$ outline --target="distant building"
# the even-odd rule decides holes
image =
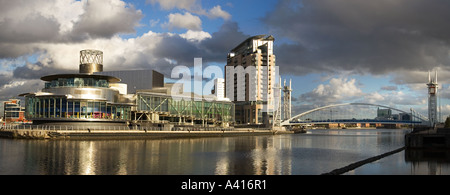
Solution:
[[[225,68],[225,96],[235,103],[236,108],[235,119],[237,124],[263,124],[270,125],[272,116],[270,112],[266,111],[273,109],[272,105],[275,85],[277,73],[275,60],[276,60],[273,50],[274,36],[258,35],[249,38],[241,43],[235,48],[230,51],[227,58],[227,64]]]
[[[214,81],[214,89],[211,91],[214,96],[215,99],[220,101],[222,100],[229,101],[229,98],[225,98],[225,79],[221,78],[216,78]]]
[[[20,104],[20,100],[18,99],[10,99],[9,101],[5,101],[3,102],[4,108],[3,121],[7,123],[20,123],[27,122],[24,115],[25,111],[25,110]]]
[[[399,117],[398,120],[406,121],[410,121],[411,119],[411,115],[407,113],[399,113]]]
[[[377,111],[377,118],[390,118],[392,115],[392,110],[390,109],[382,109],[378,108]]]

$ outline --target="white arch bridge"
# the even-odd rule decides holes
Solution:
[[[330,105],[313,109],[297,115],[287,120],[282,121],[281,125],[284,126],[318,124],[331,124],[335,123],[354,124],[362,123],[369,124],[403,124],[426,125],[430,124],[428,118],[422,115],[411,108],[409,112],[404,111],[399,109],[387,106],[367,103],[344,103],[340,104]]]

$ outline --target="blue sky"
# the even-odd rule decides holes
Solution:
[[[191,68],[195,57],[203,57],[203,68],[209,65],[222,66],[226,64],[227,52],[247,37],[262,34],[275,36],[275,53],[282,78],[293,80],[294,113],[317,107],[335,103],[352,102],[378,103],[407,110],[412,107],[427,116],[427,102],[426,85],[429,70],[439,70],[439,80],[444,86],[441,96],[444,117],[450,114],[448,86],[450,75],[450,29],[448,25],[450,2],[441,0],[393,0],[398,2],[394,5],[391,0],[368,1],[352,0],[269,0],[265,1],[247,0],[243,1],[197,0],[92,0],[37,0],[32,2],[22,1],[0,1],[0,99],[4,100],[22,93],[39,90],[43,85],[39,78],[50,73],[70,72],[77,71],[78,51],[89,47],[105,51],[105,69],[115,70],[126,69],[157,69],[167,75],[174,66],[185,65]]]

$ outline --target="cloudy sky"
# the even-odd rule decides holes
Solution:
[[[350,0],[272,0],[261,1],[253,0],[238,1],[204,0],[88,0],[0,0],[0,100],[17,97],[20,93],[40,91],[44,84],[39,78],[47,74],[77,72],[80,50],[92,48],[104,51],[104,70],[145,69],[155,69],[168,75],[178,65],[193,66],[194,57],[202,57],[204,65],[225,66],[228,51],[250,36],[262,34],[271,34],[276,38],[275,51],[282,78],[294,80],[293,109],[296,114],[309,108],[342,102],[366,102],[392,106],[408,111],[411,107],[427,115],[427,95],[426,84],[429,70],[438,71],[441,89],[442,111],[444,116],[450,114],[450,57],[450,0],[382,0],[372,1]]]

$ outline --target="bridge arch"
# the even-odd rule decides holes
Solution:
[[[290,124],[290,122],[301,117],[311,113],[335,107],[348,106],[371,106],[385,108],[393,110],[398,112],[401,113],[411,114],[412,116],[412,120],[417,120],[423,122],[428,122],[427,118],[419,114],[412,109],[410,109],[410,112],[408,112],[395,108],[383,105],[367,103],[344,103],[340,104],[337,104],[325,106],[317,108],[304,112],[282,122],[281,125],[285,126]]]

